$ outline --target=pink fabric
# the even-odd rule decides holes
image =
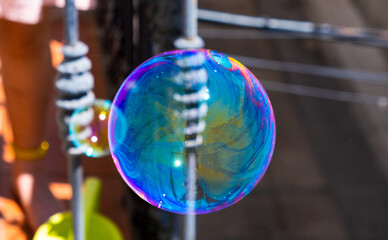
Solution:
[[[40,20],[42,7],[45,5],[60,7],[64,7],[65,3],[65,0],[0,0],[0,18],[6,19],[8,20],[26,24],[36,24]],[[96,0],[76,0],[76,5],[79,10],[89,10],[95,7],[96,3]]]

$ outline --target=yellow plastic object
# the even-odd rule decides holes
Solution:
[[[90,177],[85,182],[84,191],[85,213],[85,231],[86,233],[85,240],[104,240],[108,239],[113,240],[123,240],[123,237],[117,226],[109,219],[98,213],[99,204],[101,188],[101,182],[98,178]],[[32,240],[73,240],[72,221],[72,216],[70,212],[64,212],[52,215],[47,222],[40,226]]]

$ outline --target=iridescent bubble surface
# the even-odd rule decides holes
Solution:
[[[177,213],[188,214],[188,205],[193,203],[187,199],[187,190],[188,161],[185,146],[185,131],[187,122],[181,113],[185,112],[187,105],[178,103],[174,94],[185,95],[188,91],[178,80],[183,70],[179,63],[186,56],[198,53],[203,54],[205,61],[202,67],[206,70],[208,79],[205,98],[207,106],[207,114],[201,118],[205,123],[205,128],[201,134],[203,139],[201,144],[196,147],[196,196],[194,202],[194,213],[200,214],[216,211],[234,204],[250,192],[261,179],[270,162],[274,148],[275,138],[275,121],[273,111],[268,96],[259,82],[248,69],[234,59],[215,51],[203,49],[201,50],[179,50],[163,53],[148,60],[132,72],[122,85],[113,102],[109,122],[109,143],[114,161],[119,172],[128,185],[142,198],[158,208]],[[199,68],[195,66],[191,70],[195,71]]]
[[[74,145],[79,148],[89,157],[101,157],[106,156],[110,154],[108,139],[108,123],[111,104],[109,100],[96,99],[93,105],[89,108],[83,108],[76,110],[72,115],[69,124],[70,136]]]

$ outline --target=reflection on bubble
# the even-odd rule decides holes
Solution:
[[[180,50],[163,53],[152,58],[145,62],[132,72],[122,85],[113,102],[109,122],[109,142],[116,167],[127,184],[142,198],[156,207],[176,213],[188,213],[188,206],[194,205],[194,213],[206,213],[219,210],[234,204],[250,192],[260,180],[268,167],[273,152],[275,140],[275,121],[273,111],[267,95],[260,83],[247,68],[235,60],[221,53],[206,49],[202,50]],[[187,199],[188,190],[187,176],[188,172],[187,145],[187,134],[192,134],[192,131],[201,131],[200,138],[196,138],[196,185],[195,199],[191,201]],[[193,103],[184,104],[180,102],[198,101],[196,93],[188,92],[187,87],[195,88],[198,82],[190,82],[191,71],[201,75],[205,69],[208,80],[205,87],[198,85],[197,92],[204,91],[201,100],[206,102],[203,114],[200,109],[202,105],[198,104],[198,111],[193,113],[190,107]],[[192,62],[192,68],[182,70],[182,64],[189,55],[202,53],[206,61],[200,67],[196,62]],[[187,119],[195,114],[198,119],[198,130],[187,125]],[[182,78],[182,72],[189,77]]]
[[[69,124],[70,136],[74,145],[79,148],[89,157],[100,157],[104,156],[109,155],[108,132],[108,123],[109,115],[111,104],[109,100],[105,100],[97,99],[93,105],[89,108],[85,108],[76,110],[72,115]]]

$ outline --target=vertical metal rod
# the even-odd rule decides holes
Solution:
[[[184,0],[184,14],[183,12],[184,20],[184,37],[189,38],[193,38],[197,37],[198,33],[198,20],[197,22],[198,14],[198,4],[197,0]]]
[[[183,236],[184,240],[196,240],[196,226],[195,203],[197,199],[197,193],[199,189],[197,189],[197,179],[196,175],[197,163],[197,152],[194,146],[186,147],[186,154],[188,167],[187,180],[187,199],[188,205],[187,214],[184,215]],[[198,0],[183,0],[183,36],[174,41],[175,48],[184,49],[194,49],[203,47],[203,40],[198,35]],[[192,120],[187,120],[187,127],[191,124],[198,125],[198,118],[196,122],[192,122]],[[181,66],[190,72],[190,65],[186,66]],[[184,140],[192,140],[192,136],[186,136]]]
[[[196,169],[197,155],[195,151],[191,152],[191,151],[187,153],[188,160],[188,213],[184,217],[184,240],[196,240],[196,226],[195,203],[197,190],[196,187]],[[195,41],[198,37],[198,24],[197,20],[198,16],[198,0],[184,0],[184,9],[183,16],[184,18],[183,37],[190,41]]]
[[[73,232],[75,240],[85,240],[85,219],[83,206],[82,191],[83,174],[83,170],[81,162],[81,155],[69,155],[68,157],[69,163],[68,161],[69,167],[69,180],[71,184],[72,188],[72,196],[71,203],[73,219]]]
[[[72,194],[71,206],[72,210],[73,222],[73,232],[75,240],[85,240],[85,227],[83,203],[82,196],[82,192],[81,188],[83,179],[83,172],[80,155],[69,155],[69,175],[73,193]],[[66,0],[65,11],[65,37],[66,45],[75,46],[78,41],[78,13],[75,4],[75,0]]]
[[[186,240],[195,240],[196,238],[196,215],[192,214],[189,214],[185,216],[185,224],[184,229],[185,227],[184,238]]]
[[[197,183],[196,173],[197,163],[197,154],[195,150],[194,151],[190,151],[187,155],[188,159],[188,198],[187,196],[188,204],[188,212],[185,216],[184,229],[184,239],[187,240],[195,240],[196,238],[196,224],[195,205],[197,189],[196,183]]]
[[[65,11],[65,40],[67,45],[73,45],[77,42],[79,38],[78,33],[78,14],[77,10],[75,6],[75,0],[66,0]]]

